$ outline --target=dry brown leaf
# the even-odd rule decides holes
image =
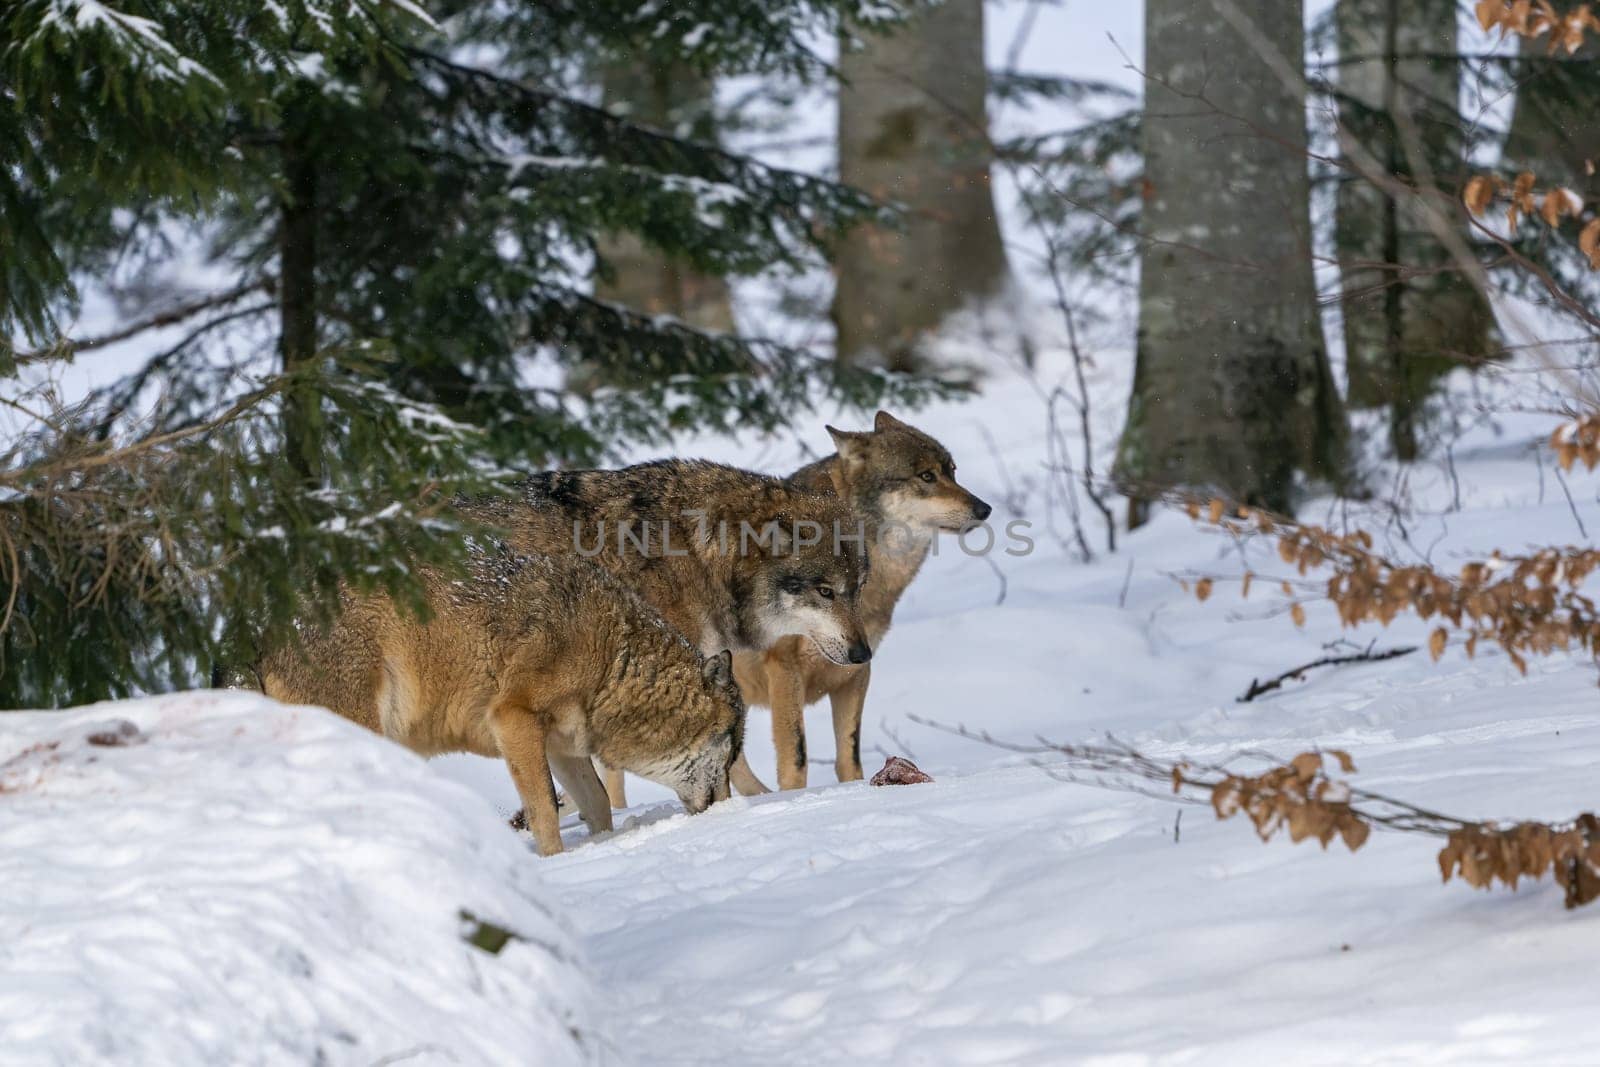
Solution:
[[[1367,840],[1370,835],[1370,826],[1363,820],[1353,815],[1349,815],[1339,823],[1339,829],[1347,848],[1352,852],[1359,850]]]
[[[1304,752],[1295,756],[1289,764],[1302,781],[1308,781],[1317,774],[1322,765],[1322,756],[1315,752]]]
[[[1432,659],[1436,662],[1442,657],[1448,642],[1448,631],[1443,627],[1439,627],[1430,635],[1429,644],[1429,651]]]
[[[1579,248],[1589,258],[1592,269],[1600,270],[1600,216],[1589,222],[1581,231],[1579,237]]]
[[[1495,195],[1498,179],[1484,175],[1476,175],[1468,181],[1463,194],[1464,203],[1472,214],[1482,217]]]
[[[1208,599],[1211,594],[1213,586],[1213,580],[1209,577],[1205,577],[1200,579],[1196,582],[1194,590],[1198,600],[1202,603]]]
[[[1303,606],[1299,602],[1292,605],[1290,614],[1294,624],[1298,627],[1303,627],[1306,620],[1306,614]]]

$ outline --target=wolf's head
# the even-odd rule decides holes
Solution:
[[[913,531],[960,531],[989,517],[992,507],[955,481],[956,466],[949,452],[937,440],[883,411],[878,411],[872,432],[849,432],[826,427],[838,450],[838,460],[831,469],[835,489],[850,506],[880,523],[897,523]]]
[[[674,790],[688,813],[697,815],[715,802],[729,798],[729,770],[742,749],[746,707],[733,676],[731,653],[725,650],[715,655],[700,658],[699,688],[691,695],[692,708],[685,710],[698,727],[688,751],[678,760],[649,777]]]
[[[753,637],[752,648],[767,648],[789,635],[809,637],[825,658],[839,665],[866,663],[873,655],[858,610],[859,593],[867,574],[865,535],[859,520],[833,495],[788,489],[782,513],[764,527],[768,535],[754,551],[745,551],[740,559],[741,627]]]

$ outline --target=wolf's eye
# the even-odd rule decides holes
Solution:
[[[826,599],[833,599],[835,594],[831,586],[825,585],[818,585],[816,589],[819,595]]]
[[[931,484],[935,482],[938,476],[932,471],[924,471],[919,476],[923,482]]]

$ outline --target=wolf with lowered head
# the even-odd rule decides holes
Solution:
[[[495,545],[476,554],[461,578],[423,571],[424,617],[404,610],[386,595],[346,592],[338,615],[328,627],[304,629],[300,641],[271,651],[256,668],[265,694],[283,701],[323,705],[424,755],[460,751],[505,758],[541,854],[562,851],[553,773],[575,801],[592,834],[612,829],[611,809],[591,756],[672,788],[691,814],[729,796],[729,770],[743,743],[744,711],[726,651],[704,657],[621,582],[578,558],[520,555]]]

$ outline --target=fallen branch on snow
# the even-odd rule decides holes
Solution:
[[[1265,681],[1253,679],[1247,690],[1235,700],[1239,703],[1249,702],[1266,693],[1279,689],[1286,681],[1299,680],[1309,671],[1315,668],[1361,662],[1378,662],[1407,655],[1417,651],[1417,646],[1401,646],[1376,652],[1369,648],[1362,652],[1342,655],[1326,656],[1291,669]]]

